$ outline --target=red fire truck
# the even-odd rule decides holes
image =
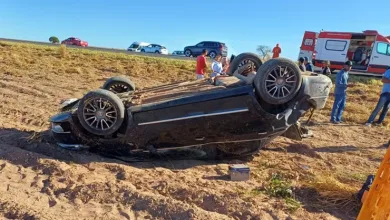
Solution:
[[[386,37],[373,30],[367,30],[360,33],[350,32],[335,32],[325,31],[317,32],[305,31],[300,50],[299,57],[304,57],[306,56],[312,59],[313,64],[317,67],[322,67],[324,61],[330,61],[332,71],[342,69],[344,63],[348,60],[352,61],[353,63],[352,71],[366,75],[379,75],[384,73],[390,66],[390,36]]]

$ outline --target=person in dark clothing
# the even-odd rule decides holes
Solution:
[[[314,68],[311,62],[310,62],[308,57],[304,57],[304,62],[306,70],[307,71],[314,72]]]
[[[304,58],[302,57],[300,57],[298,61],[299,61],[299,64],[298,64],[301,71],[304,72],[306,71],[306,68],[304,64]]]
[[[328,75],[327,76],[331,75],[331,71],[332,72],[330,68],[330,61],[324,61],[321,73],[324,75]]]

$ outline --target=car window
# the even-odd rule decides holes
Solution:
[[[337,40],[327,40],[325,46],[326,50],[337,51],[344,51],[346,47],[347,43],[347,41]]]
[[[379,54],[388,55],[390,56],[390,45],[386,43],[378,42],[377,47],[377,51]]]
[[[196,45],[197,47],[201,47],[205,46],[205,43],[203,42],[201,42]]]
[[[129,47],[132,48],[138,48],[139,46],[139,44],[133,44]]]
[[[166,49],[166,47],[162,46],[159,47],[162,49]]]

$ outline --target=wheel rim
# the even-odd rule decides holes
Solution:
[[[187,50],[185,53],[186,56],[190,56],[191,55],[190,51]]]
[[[107,130],[113,127],[115,124],[118,118],[118,111],[116,107],[108,100],[103,98],[96,98],[92,99],[89,99],[85,104],[83,108],[83,116],[84,120],[89,127],[96,130],[100,130],[102,131]]]
[[[210,55],[211,58],[215,58],[215,56],[216,56],[214,52],[211,52]]]
[[[289,67],[286,67],[278,66],[273,69],[267,73],[265,84],[266,90],[269,95],[274,98],[279,99],[285,98],[293,92],[297,84],[297,76],[293,69]]]
[[[250,64],[255,67],[256,72],[257,71],[259,67],[256,63],[256,62],[251,59],[245,59],[241,61],[238,66],[237,69],[249,63]]]
[[[109,87],[109,91],[112,91],[114,93],[123,93],[129,91],[130,91],[130,87],[127,85],[120,83],[116,83],[114,84]]]

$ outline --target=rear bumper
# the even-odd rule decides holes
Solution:
[[[331,79],[327,76],[320,74],[317,75],[313,74],[311,75],[304,75],[303,78],[303,83],[304,87],[302,91],[304,96],[308,96],[308,102],[311,104],[314,109],[321,109],[325,107],[331,89],[333,85]]]

